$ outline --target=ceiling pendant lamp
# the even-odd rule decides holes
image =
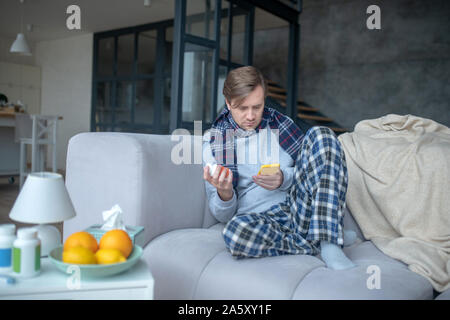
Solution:
[[[11,54],[12,53],[17,53],[30,56],[31,52],[23,32],[23,6],[24,0],[20,0],[21,4],[21,31],[22,32],[18,33],[16,40],[13,43],[10,49]]]

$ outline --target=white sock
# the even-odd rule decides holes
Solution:
[[[335,270],[342,270],[351,268],[357,266],[349,259],[348,259],[343,251],[338,245],[330,243],[325,241],[320,241],[321,251],[321,256],[328,268]]]

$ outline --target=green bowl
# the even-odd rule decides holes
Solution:
[[[73,264],[62,262],[62,256],[63,248],[62,246],[55,248],[50,252],[49,257],[50,261],[56,266],[58,270],[69,275],[73,273],[73,267],[71,266],[77,266],[80,270],[80,276],[83,277],[90,278],[105,277],[117,274],[126,271],[138,262],[142,254],[143,250],[140,246],[134,244],[133,250],[127,260],[127,261],[119,263],[111,264]],[[72,267],[70,270],[69,267]]]

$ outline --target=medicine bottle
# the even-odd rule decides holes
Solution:
[[[0,227],[0,273],[6,273],[12,271],[12,249],[14,240],[16,239],[15,234],[16,228],[14,224],[2,224]]]
[[[13,244],[13,270],[14,274],[24,277],[32,277],[38,275],[40,272],[40,261],[41,243],[37,235],[37,230],[34,228],[22,228],[17,230],[17,238]]]

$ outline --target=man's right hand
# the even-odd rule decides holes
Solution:
[[[215,170],[215,171],[211,177],[209,170],[209,166],[205,166],[203,169],[203,178],[216,188],[218,194],[222,201],[228,201],[232,199],[233,195],[233,188],[232,183],[233,175],[231,170],[222,166],[218,165]]]

